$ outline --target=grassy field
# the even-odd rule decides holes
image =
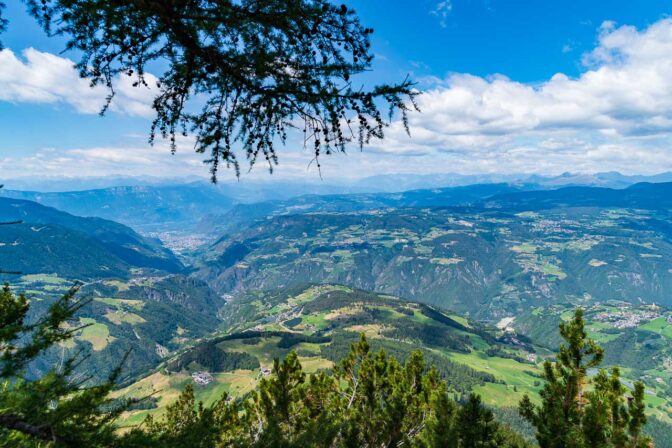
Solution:
[[[114,341],[114,337],[110,336],[108,327],[104,324],[96,321],[95,319],[89,318],[80,318],[81,325],[88,325],[82,329],[80,334],[76,338],[90,343],[94,351],[101,351],[110,343]]]
[[[657,333],[662,335],[669,339],[672,339],[672,324],[668,323],[666,317],[660,317],[656,319],[648,322],[644,325],[641,325],[639,328]]]
[[[104,303],[117,309],[121,310],[127,307],[133,308],[137,310],[141,310],[144,306],[144,302],[140,300],[124,299],[108,298],[102,297],[98,297],[93,300]]]
[[[146,322],[146,320],[140,316],[136,314],[120,310],[116,311],[105,313],[105,318],[111,322],[116,325],[120,325],[123,323],[127,323],[133,325],[141,324]]]
[[[283,344],[284,335],[307,337],[316,335],[336,338],[361,333],[366,335],[371,344],[389,344],[389,350],[405,347],[409,352],[421,347],[428,356],[435,355],[452,363],[467,367],[487,379],[473,382],[471,390],[482,395],[485,404],[498,407],[516,407],[521,398],[527,393],[534,402],[539,402],[539,392],[543,386],[542,362],[555,355],[549,350],[535,345],[533,356],[529,346],[500,342],[496,339],[505,333],[494,328],[487,331],[482,324],[454,314],[446,314],[440,319],[419,305],[399,300],[388,295],[377,295],[335,286],[318,286],[305,289],[290,296],[266,296],[258,292],[246,299],[256,319],[245,324],[245,329],[257,331],[276,331],[280,334],[231,339],[218,342],[216,348],[225,352],[236,352],[251,355],[259,362],[259,368],[245,371],[211,372],[214,381],[206,386],[194,385],[197,399],[209,405],[226,393],[239,398],[254,388],[263,376],[263,369],[271,369],[275,358],[283,358],[292,350],[296,350],[307,373],[333,368],[332,358],[327,359],[331,342],[298,342],[294,344]],[[130,396],[153,393],[159,398],[157,409],[129,412],[122,417],[125,424],[137,424],[150,413],[161,415],[186,385],[193,383],[191,373],[200,368],[197,363],[177,372],[160,371],[119,392]],[[651,387],[647,384],[647,411],[665,421],[669,420],[669,401],[664,396],[665,386]],[[611,324],[590,318],[588,327],[589,333],[601,343],[612,341],[619,335],[610,333]],[[666,320],[662,318],[642,323],[642,329],[667,334]],[[618,312],[621,308],[615,304],[590,310],[590,317],[599,312]],[[636,372],[623,368],[624,383],[629,384],[638,379]],[[450,338],[466,342],[468,349],[447,348]],[[571,319],[572,310],[557,306],[557,317]],[[651,372],[647,375],[669,380],[669,371]],[[534,314],[540,319],[546,311],[539,309]],[[438,333],[449,339],[437,341],[434,337]],[[441,333],[441,325],[448,325],[448,333]],[[432,328],[431,332],[423,334],[424,328]],[[128,304],[122,304],[119,309],[126,309]],[[455,392],[469,390],[456,388]]]

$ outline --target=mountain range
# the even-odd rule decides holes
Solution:
[[[359,210],[360,203],[353,201],[346,204],[352,211],[315,211],[312,207],[298,208],[294,214],[275,215],[255,221],[239,232],[229,234],[208,248],[198,262],[197,275],[222,293],[258,288],[287,287],[293,283],[334,282],[429,303],[488,319],[498,318],[553,301],[581,300],[588,295],[595,300],[617,299],[632,302],[646,301],[672,305],[669,292],[672,287],[672,255],[669,194],[672,184],[639,184],[624,190],[573,187],[559,190],[498,194],[469,206],[431,208],[426,206]],[[428,200],[434,201],[434,191],[428,191]]]
[[[642,182],[672,182],[672,172],[649,176],[628,176],[615,172],[591,174],[577,174],[567,173],[557,176],[549,176],[518,174],[505,175],[489,174],[484,175],[436,174],[417,175],[387,174],[336,183],[323,182],[318,178],[311,181],[276,180],[264,181],[244,179],[238,182],[225,182],[215,185],[194,178],[176,179],[115,177],[97,178],[36,180],[31,178],[9,180],[6,189],[0,189],[0,196],[30,200],[81,216],[97,216],[125,224],[143,233],[167,231],[189,233],[197,221],[204,220],[199,229],[208,228],[235,206],[253,204],[257,208],[263,202],[297,202],[297,198],[305,197],[298,202],[320,202],[320,206],[333,206],[332,202],[345,201],[370,202],[369,207],[384,206],[401,206],[405,202],[413,207],[412,198],[395,203],[393,194],[385,198],[384,193],[399,193],[407,196],[409,190],[438,190],[437,198],[441,201],[442,191],[455,187],[466,187],[465,192],[472,192],[475,184],[497,184],[510,186],[512,190],[543,190],[574,186],[592,186],[621,189]],[[455,199],[442,205],[455,205]],[[327,199],[314,199],[322,196],[332,196]]]
[[[5,276],[16,290],[29,294],[34,316],[77,281],[83,282],[80,293],[89,300],[77,319],[87,327],[78,332],[73,344],[48,353],[30,368],[35,376],[47,370],[64,355],[84,348],[93,354],[84,365],[95,377],[103,377],[130,348],[121,395],[153,391],[157,397],[150,408],[123,416],[130,425],[151,412],[161,412],[193,376],[212,380],[196,389],[197,396],[209,403],[224,389],[240,397],[261,379],[273,358],[297,349],[308,371],[328,369],[361,331],[376,345],[404,357],[415,346],[442,367],[456,394],[475,389],[521,432],[529,431],[510,409],[524,392],[537,394],[540,362],[553,357],[558,343],[557,326],[579,305],[587,310],[588,332],[607,348],[607,363],[621,365],[626,381],[645,380],[654,425],[672,424],[672,310],[672,183],[637,183],[621,188],[557,185],[547,190],[539,183],[502,182],[403,191],[320,195],[311,194],[247,204],[208,184],[138,186],[63,193],[4,191],[0,201],[0,220],[23,223],[0,226],[0,268],[21,271],[22,276]],[[176,231],[193,240],[178,259],[161,241],[143,234]]]
[[[151,268],[175,272],[184,268],[178,259],[157,240],[142,236],[127,226],[101,218],[76,216],[27,200],[0,198],[0,222],[22,221],[18,224],[0,226],[0,264],[5,270],[20,271],[26,274],[46,272],[61,272],[64,276],[83,280],[101,275],[127,277],[130,268]]]

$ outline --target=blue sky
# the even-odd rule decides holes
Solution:
[[[422,113],[412,118],[412,139],[405,136],[396,121],[389,130],[385,142],[322,162],[327,178],[401,172],[427,173],[432,172],[538,172],[552,174],[567,171],[593,171],[616,170],[628,173],[650,173],[672,169],[672,78],[672,23],[666,18],[672,11],[669,0],[628,1],[462,0],[354,0],[346,2],[357,10],[365,24],[374,28],[373,51],[377,56],[371,78],[377,81],[396,81],[410,73],[425,93],[421,99]],[[8,4],[9,31],[0,37],[7,49],[0,56],[0,179],[21,176],[98,176],[108,174],[207,175],[207,171],[185,143],[177,157],[170,157],[164,144],[149,149],[146,140],[150,117],[146,104],[151,94],[124,89],[117,107],[102,119],[95,112],[102,99],[102,92],[91,92],[68,69],[76,54],[62,54],[63,39],[47,37],[25,13],[19,1]],[[316,175],[308,166],[311,157],[292,140],[282,155],[276,176],[298,178]],[[267,176],[262,168],[251,176]]]

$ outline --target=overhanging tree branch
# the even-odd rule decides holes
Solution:
[[[53,433],[53,431],[48,426],[42,425],[39,426],[31,424],[27,422],[19,416],[12,414],[0,414],[0,426],[1,426],[9,430],[13,430],[18,431],[44,441],[58,443],[58,438]]]
[[[150,143],[158,136],[169,140],[173,152],[178,148],[177,135],[195,136],[195,150],[208,156],[213,182],[222,163],[240,173],[240,151],[252,167],[259,158],[271,169],[278,163],[276,144],[286,144],[289,129],[304,129],[318,167],[320,155],[344,151],[351,142],[361,147],[383,137],[385,128],[395,112],[400,112],[404,126],[408,126],[407,113],[416,109],[414,83],[408,79],[396,84],[385,84],[368,88],[353,86],[353,77],[370,69],[373,59],[370,49],[370,36],[373,30],[362,25],[352,9],[326,0],[110,0],[24,0],[32,13],[49,34],[61,34],[68,38],[67,49],[78,50],[83,55],[77,65],[81,76],[109,89],[108,107],[114,99],[114,87],[120,76],[131,76],[137,88],[150,88],[156,91],[153,106],[155,117],[150,132]],[[168,68],[156,80],[146,73],[147,67],[156,62]]]

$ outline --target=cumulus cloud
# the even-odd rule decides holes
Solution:
[[[607,22],[599,28],[596,47],[583,56],[583,72],[574,77],[559,73],[540,83],[522,83],[502,75],[482,77],[457,72],[442,79],[424,79],[429,86],[418,99],[422,113],[410,115],[411,138],[407,137],[401,122],[393,122],[386,132],[386,139],[360,153],[354,151],[347,156],[324,157],[321,161],[324,178],[356,177],[379,173],[419,173],[452,171],[466,173],[532,173],[557,174],[564,171],[587,172],[618,170],[625,173],[653,173],[672,169],[672,26],[672,19],[663,19],[642,30]],[[102,147],[53,151],[43,150],[29,156],[0,160],[0,172],[10,178],[10,171],[22,172],[61,173],[100,175],[112,173],[166,175],[207,175],[207,168],[202,165],[203,156],[194,154],[191,144],[184,141],[176,156],[169,156],[167,147],[150,148],[143,144],[127,147]],[[7,49],[0,53],[0,100],[57,104],[64,103],[83,113],[98,113],[106,92],[89,88],[87,82],[78,78],[70,60],[29,49],[20,58]],[[138,116],[150,115],[151,90],[133,88],[129,79],[121,79],[117,88],[119,96],[112,108],[118,112]],[[316,176],[314,164],[309,169],[310,151],[293,150],[291,145],[281,155],[276,177]],[[267,176],[267,171],[259,164],[251,176]],[[438,11],[446,14],[451,10],[447,1]]]
[[[0,101],[35,103],[67,104],[73,107],[76,111],[87,114],[99,114],[109,92],[102,85],[92,88],[88,81],[80,78],[72,60],[36,50],[30,47],[22,52],[22,59],[9,49],[0,50]],[[115,97],[109,110],[133,116],[150,117],[152,113],[151,106],[152,100],[156,92],[146,87],[133,87],[134,78],[122,75],[115,84]],[[156,86],[156,78],[149,73],[146,77],[149,86]]]
[[[600,27],[598,45],[583,58],[585,69],[579,77],[572,77],[559,73],[539,84],[521,83],[499,74],[485,78],[456,72],[441,80],[418,98],[422,113],[411,116],[412,139],[407,138],[400,123],[393,123],[388,132],[388,139],[377,147],[379,151],[394,153],[423,151],[427,154],[448,152],[472,159],[485,156],[495,160],[503,155],[524,154],[527,158],[538,155],[551,160],[560,153],[573,166],[598,167],[593,163],[596,153],[609,154],[623,161],[633,162],[643,167],[657,157],[670,168],[668,155],[672,132],[672,84],[668,75],[672,72],[672,19],[663,19],[643,30],[606,22]],[[568,163],[560,163],[559,169]]]
[[[28,173],[36,177],[46,177],[55,176],[76,177],[87,176],[96,177],[117,174],[136,176],[167,176],[207,175],[207,171],[202,162],[203,157],[188,151],[181,151],[173,156],[167,146],[161,145],[153,148],[143,144],[120,147],[96,147],[65,150],[46,148],[32,154],[16,157],[0,157],[0,171],[4,178],[22,177]]]
[[[196,176],[209,179],[209,167],[204,162],[208,155],[194,153],[194,140],[189,137],[177,137],[177,151],[173,154],[167,142],[160,141],[154,146],[149,146],[146,142],[146,136],[142,135],[131,139],[131,143],[117,146],[98,146],[68,149],[43,148],[30,154],[15,156],[0,156],[0,180],[25,177],[28,172],[32,178],[64,178],[102,177],[116,175],[142,177],[146,176],[175,178]],[[288,150],[282,152],[279,166],[274,167],[274,178],[291,178],[304,177],[319,180],[319,173],[315,163],[311,163],[314,156],[310,150]],[[352,163],[352,172],[354,177],[364,174],[363,166],[357,167],[357,160],[342,154],[329,159],[334,163],[328,164],[329,173],[340,178],[342,166],[335,162]],[[268,166],[260,161],[250,173],[244,173],[245,178],[269,179]],[[222,166],[218,176],[220,180],[235,180],[235,173]],[[244,169],[246,165],[243,158],[241,165]]]

